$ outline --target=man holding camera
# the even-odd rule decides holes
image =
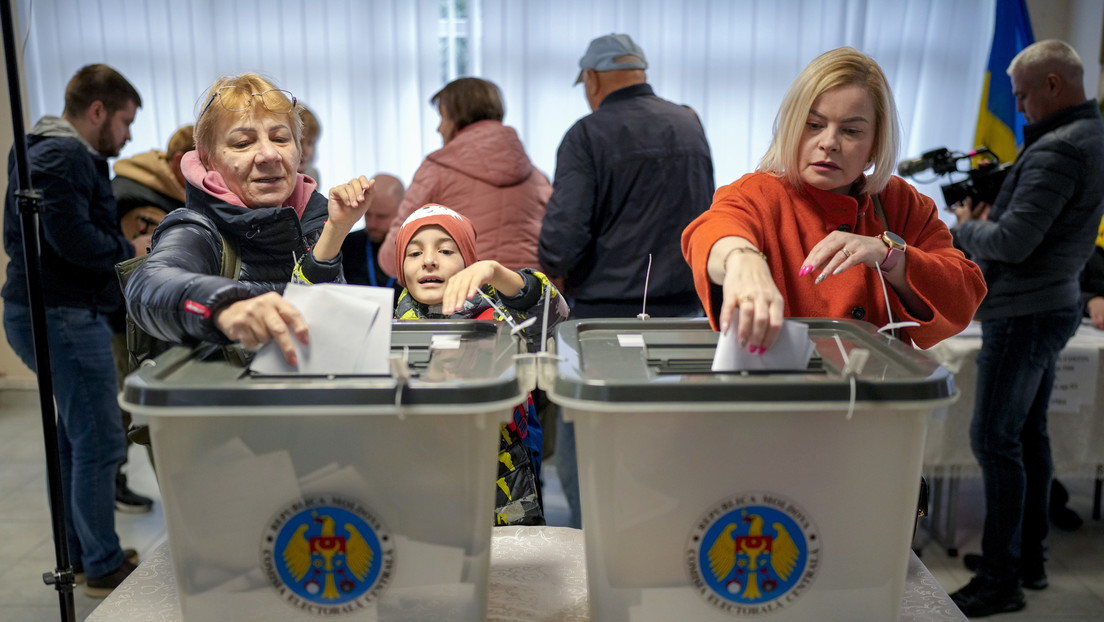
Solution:
[[[972,449],[982,469],[986,500],[981,556],[972,581],[951,597],[969,618],[1022,609],[1025,605],[1022,587],[1041,590],[1047,586],[1044,560],[1052,466],[1047,426],[1047,409],[1058,355],[1079,325],[1082,312],[1078,277],[1092,251],[1104,206],[1104,125],[1095,100],[1085,100],[1082,63],[1073,48],[1060,40],[1045,40],[1023,49],[1008,67],[1017,107],[1027,122],[1023,147],[991,206],[966,200],[955,206],[958,242],[984,272],[989,291],[975,316],[983,323],[975,404],[970,433]]]

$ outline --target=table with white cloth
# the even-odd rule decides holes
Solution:
[[[1104,389],[1104,366],[1100,363],[1104,350],[1104,331],[1096,329],[1085,320],[1060,354],[1048,414],[1048,428],[1056,477],[1083,477],[1096,479],[1093,509],[1094,518],[1099,518],[1101,481],[1104,476],[1104,401],[1099,400],[1098,392]],[[980,468],[971,450],[969,432],[973,412],[977,379],[976,357],[981,346],[980,324],[975,322],[959,335],[945,340],[926,351],[955,375],[955,385],[962,396],[944,412],[938,410],[930,423],[925,448],[924,471],[933,481],[931,522],[934,534],[952,555],[957,554],[955,536],[957,482],[962,477],[980,477]]]
[[[495,527],[491,543],[487,620],[492,622],[555,621],[573,622],[590,620],[583,531],[561,527]],[[135,572],[93,611],[86,622],[178,622],[182,620],[168,544],[164,543],[142,562]],[[899,622],[965,621],[964,617],[929,571],[914,554],[910,554],[907,580],[899,618]]]

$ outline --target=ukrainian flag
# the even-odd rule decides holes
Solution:
[[[1010,79],[1006,72],[1011,61],[1018,52],[1034,42],[1033,34],[1025,0],[997,0],[994,32],[985,79],[974,145],[989,147],[1003,163],[1015,160],[1018,146],[1023,142],[1023,116],[1017,112]]]

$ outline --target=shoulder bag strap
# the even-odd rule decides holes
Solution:
[[[220,276],[234,280],[238,280],[240,276],[241,259],[236,239],[223,233],[220,234],[223,245],[223,250]]]
[[[873,207],[875,213],[883,225],[883,231],[890,231],[890,230],[879,194],[875,194],[871,196]]]
[[[221,233],[223,248],[220,276],[239,281],[241,265],[241,259],[237,242],[234,237]],[[225,360],[238,367],[247,367],[252,357],[252,352],[239,344],[233,344],[220,347]]]

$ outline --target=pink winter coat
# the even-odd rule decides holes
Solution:
[[[550,182],[530,161],[515,130],[497,121],[486,120],[471,124],[460,131],[442,148],[428,155],[415,174],[378,254],[380,267],[393,276],[401,267],[395,265],[395,247],[398,228],[412,212],[428,203],[438,203],[461,213],[472,221],[477,233],[476,248],[479,259],[495,259],[510,270],[538,267],[537,248],[541,224],[551,192]]]

